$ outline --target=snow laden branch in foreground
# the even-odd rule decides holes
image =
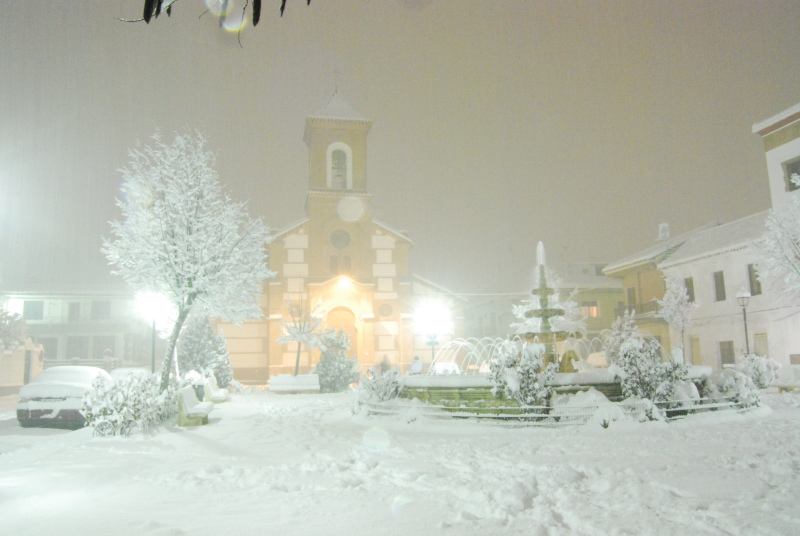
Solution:
[[[177,318],[168,342],[162,373],[162,385],[166,385],[173,351],[182,326],[193,306],[201,306],[207,315],[237,323],[263,315],[255,300],[263,280],[273,275],[268,269],[266,245],[271,239],[269,228],[259,219],[251,219],[246,212],[244,203],[234,202],[224,191],[213,168],[214,155],[205,149],[205,139],[198,133],[177,134],[173,143],[167,144],[156,132],[151,145],[130,150],[130,166],[121,169],[123,198],[116,201],[124,220],[110,222],[114,240],[104,240],[103,250],[114,269],[133,289],[160,292],[174,304],[177,310]]]

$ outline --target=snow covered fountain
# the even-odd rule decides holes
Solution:
[[[538,405],[546,405],[553,394],[573,394],[593,388],[602,393],[610,400],[621,400],[622,392],[614,373],[605,368],[605,357],[596,358],[603,344],[599,340],[587,342],[573,335],[564,319],[566,311],[558,306],[560,301],[551,297],[557,292],[547,284],[544,248],[540,241],[537,247],[538,286],[531,291],[533,298],[521,306],[519,312],[526,320],[515,326],[520,332],[508,338],[456,339],[442,346],[436,354],[426,375],[405,376],[402,398],[414,399],[447,409],[466,409],[477,412],[503,412],[518,415],[534,400],[520,402],[519,396],[510,396],[514,390],[499,388],[505,371],[497,364],[504,359],[519,362],[529,349],[536,349],[538,362],[547,387],[536,401]],[[581,365],[576,372],[574,364],[577,360]],[[551,323],[551,318],[557,324],[555,329]]]

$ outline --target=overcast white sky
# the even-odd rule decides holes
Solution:
[[[172,14],[148,25],[115,20],[140,16],[143,0],[61,2],[29,0],[0,5],[0,290],[56,288],[111,279],[99,248],[109,220],[120,216],[114,202],[128,147],[159,129],[168,134],[186,126],[203,131],[218,154],[217,171],[235,199],[248,199],[251,212],[278,229],[303,218],[309,158],[302,139],[305,117],[319,110],[333,91],[336,69],[339,89],[355,109],[374,120],[368,147],[368,181],[374,217],[412,235],[412,271],[457,291],[518,291],[505,275],[535,264],[536,241],[544,240],[550,261],[613,261],[651,243],[662,221],[679,233],[713,220],[727,221],[770,207],[763,148],[750,126],[800,101],[800,2],[672,1],[589,2],[386,0],[289,1],[284,18],[278,18],[279,0],[265,0],[261,24],[241,33],[241,43],[219,28],[200,0],[179,0]]]

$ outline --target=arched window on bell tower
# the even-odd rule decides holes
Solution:
[[[353,180],[352,173],[352,150],[348,145],[342,142],[336,142],[329,145],[327,152],[327,187],[331,189],[352,189]]]

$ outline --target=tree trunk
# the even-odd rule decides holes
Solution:
[[[299,370],[299,365],[301,350],[301,345],[300,341],[296,341],[298,342],[298,346],[296,358],[296,364],[294,374],[295,378],[298,374]]]
[[[169,375],[176,346],[182,327],[190,311],[191,306],[179,308],[178,317],[174,325],[167,344],[167,348],[162,366],[161,381],[161,392],[166,391],[169,381]]]

